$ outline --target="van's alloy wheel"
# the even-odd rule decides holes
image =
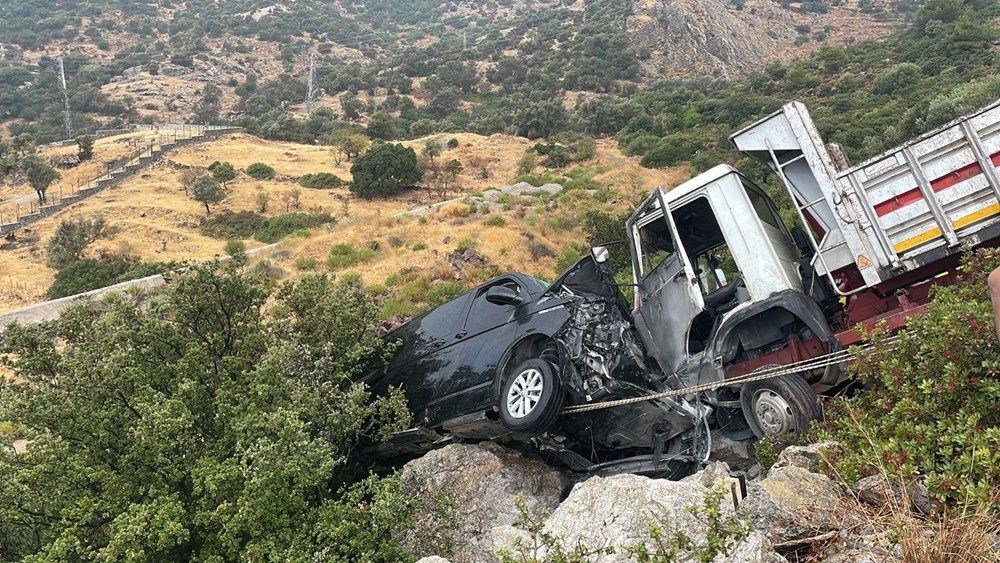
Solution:
[[[546,360],[539,358],[529,360],[510,370],[502,382],[498,404],[501,421],[509,429],[520,432],[541,433],[551,427],[561,414],[564,402],[564,392],[555,367]]]
[[[530,414],[539,403],[544,387],[543,379],[540,371],[534,368],[528,368],[519,373],[514,379],[507,393],[507,408],[513,418],[522,418]]]
[[[744,416],[753,433],[759,438],[779,436],[789,432],[804,432],[811,420],[820,419],[822,415],[816,393],[802,377],[796,374],[788,374],[746,384],[741,390],[740,399]],[[778,366],[764,366],[762,370]]]

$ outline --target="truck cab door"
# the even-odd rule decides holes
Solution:
[[[656,190],[629,221],[628,226],[636,287],[636,307],[631,315],[648,352],[658,363],[665,374],[675,374],[687,360],[688,332],[694,317],[704,309],[704,302],[692,265],[687,257],[673,217],[669,212],[660,190]]]

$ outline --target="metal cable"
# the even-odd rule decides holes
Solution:
[[[807,370],[820,368],[844,362],[861,352],[871,350],[875,344],[866,344],[852,349],[846,349],[785,365],[767,369],[730,379],[707,383],[686,388],[666,391],[653,394],[596,403],[571,406],[563,410],[563,414],[574,414],[599,410],[654,400],[697,393],[735,385],[759,381]],[[902,336],[897,334],[882,341],[883,350],[892,350]]]

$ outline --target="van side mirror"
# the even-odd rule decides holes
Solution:
[[[608,261],[609,257],[609,252],[607,246],[596,246],[591,249],[591,253],[594,260],[598,263],[604,263]]]
[[[501,285],[497,285],[489,288],[485,294],[485,298],[488,302],[499,305],[519,305],[524,301],[517,292],[509,287]]]

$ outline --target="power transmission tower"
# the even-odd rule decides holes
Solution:
[[[309,56],[309,70],[307,84],[307,94],[305,104],[306,113],[311,114],[314,106],[316,97],[315,80],[316,56],[316,52],[311,52]]]
[[[68,140],[69,139],[73,138],[73,132],[70,111],[70,105],[66,80],[65,75],[63,58],[61,56],[58,60],[61,83],[64,105],[64,123]]]

